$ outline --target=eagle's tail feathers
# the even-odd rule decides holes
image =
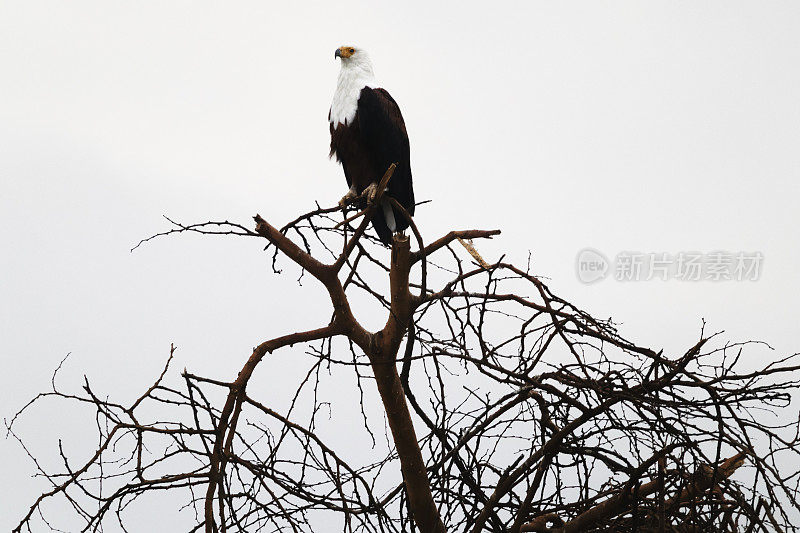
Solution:
[[[388,226],[384,210],[379,210],[373,214],[371,222],[381,242],[387,245],[391,245],[393,232]],[[389,209],[391,212],[391,207]]]
[[[388,228],[391,232],[397,232],[397,225],[395,220],[394,211],[388,199],[382,197],[381,201],[381,205],[385,221]]]

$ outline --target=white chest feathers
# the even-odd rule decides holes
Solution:
[[[343,61],[341,69],[338,77],[337,84],[330,110],[329,122],[335,126],[341,123],[346,125],[352,123],[357,111],[359,97],[362,89],[366,87],[372,88],[376,87],[371,65],[368,60],[364,61],[354,61]]]

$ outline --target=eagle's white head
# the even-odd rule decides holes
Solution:
[[[342,69],[356,69],[372,71],[372,65],[368,53],[363,49],[352,46],[341,46],[335,50],[334,57],[341,60]]]
[[[335,58],[340,58],[341,66],[331,107],[329,121],[335,126],[341,123],[346,125],[354,119],[357,109],[357,103],[361,90],[365,87],[377,88],[374,76],[371,61],[366,51],[353,46],[342,46],[335,50]]]

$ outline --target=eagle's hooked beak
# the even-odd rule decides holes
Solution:
[[[341,58],[341,50],[337,48],[335,52],[334,58]]]

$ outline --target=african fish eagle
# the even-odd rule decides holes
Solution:
[[[335,50],[335,58],[342,60],[336,88],[329,113],[329,122],[331,137],[330,156],[336,155],[337,160],[342,164],[349,190],[339,203],[344,205],[367,190],[367,197],[373,198],[379,181],[392,163],[397,164],[380,204],[371,221],[381,241],[387,245],[391,243],[393,233],[408,228],[408,221],[384,196],[390,196],[402,205],[409,214],[413,216],[415,206],[411,172],[409,142],[403,118],[399,107],[389,93],[375,82],[372,65],[367,53],[358,47],[343,46]]]

